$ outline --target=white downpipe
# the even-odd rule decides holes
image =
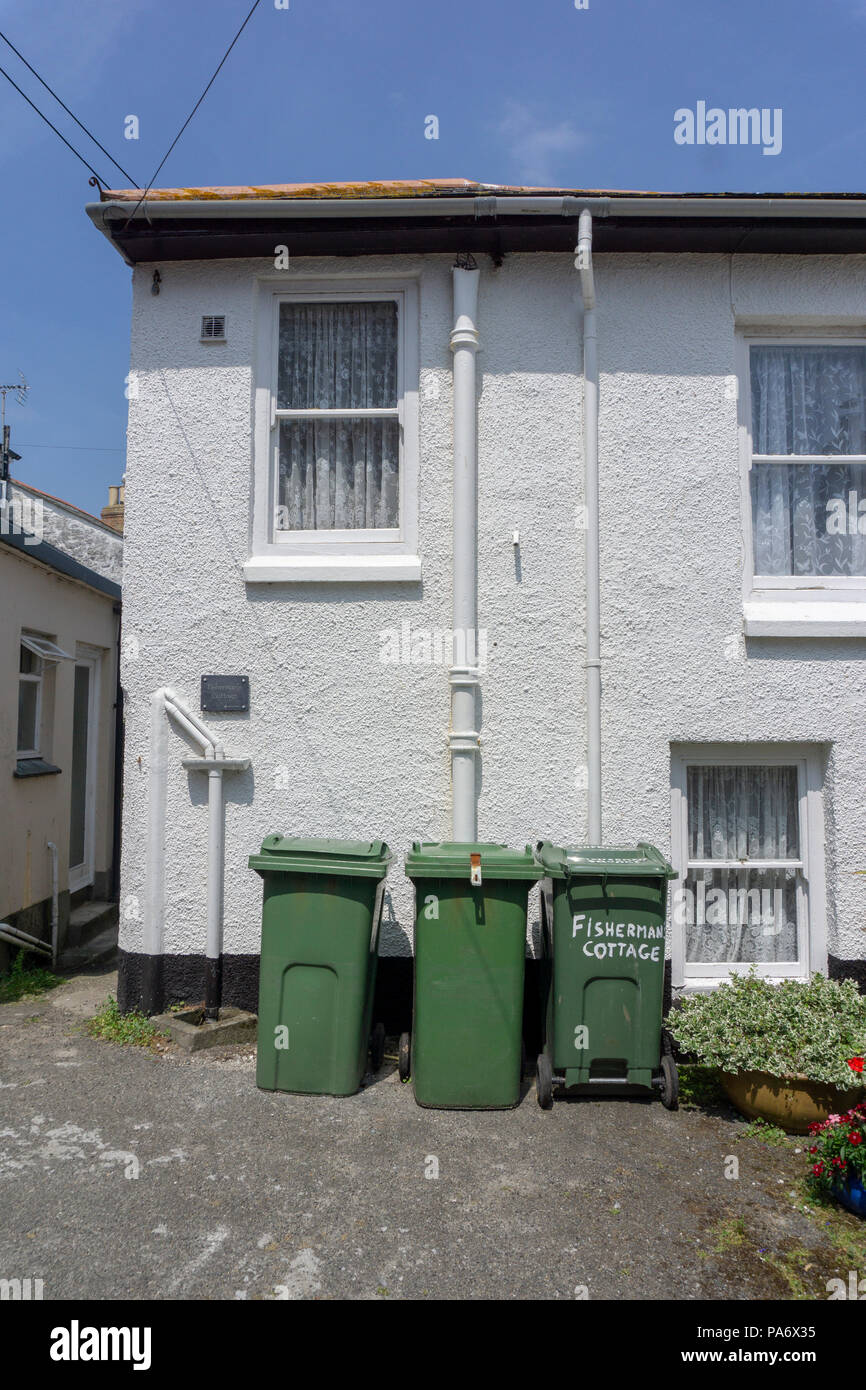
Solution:
[[[47,848],[51,856],[51,892],[52,900],[51,923],[51,951],[52,967],[56,967],[58,956],[59,934],[59,889],[58,866],[58,853],[56,844],[52,842],[47,842]]]
[[[592,215],[585,207],[580,215],[575,267],[579,271],[583,302],[583,353],[584,409],[583,413],[584,493],[586,512],[586,627],[588,808],[588,836],[591,844],[600,845],[602,841],[601,758],[601,677],[598,436],[599,382],[595,286],[592,259]]]
[[[456,842],[477,840],[476,761],[480,744],[476,725],[477,649],[477,438],[476,355],[479,345],[476,323],[479,270],[453,268],[453,326],[449,342],[453,356],[453,661],[449,677],[451,692],[451,724],[449,736],[452,785],[452,837]]]
[[[220,766],[208,769],[209,830],[208,835],[208,888],[206,957],[217,963],[222,955],[223,937],[224,881],[224,838],[223,771]]]
[[[184,768],[208,771],[209,828],[208,833],[207,917],[206,960],[208,964],[207,980],[218,979],[218,967],[222,953],[224,889],[224,811],[223,772],[246,770],[250,760],[226,758],[222,742],[171,689],[161,688],[151,698],[151,717],[148,820],[145,903],[144,952],[153,961],[163,955],[165,918],[165,831],[167,814],[168,738],[168,716],[191,738],[201,756],[182,760]]]

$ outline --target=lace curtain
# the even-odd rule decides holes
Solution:
[[[281,418],[279,424],[278,528],[283,530],[393,528],[399,526],[399,425],[396,417],[349,417],[337,419]],[[387,301],[362,303],[285,303],[280,306],[277,408],[291,410],[346,410],[394,408],[398,402],[398,328],[396,303]]]
[[[739,868],[689,869],[685,884],[686,922],[686,959],[691,962],[767,963],[798,960],[797,895],[797,871],[782,867],[767,869],[749,868],[748,861]],[[797,860],[799,856],[798,788],[796,767],[722,766],[691,766],[687,771],[688,861]]]
[[[866,534],[859,534],[859,501],[866,498],[866,465],[845,463],[844,455],[866,455],[866,348],[859,346],[752,346],[750,354],[752,417],[752,445],[754,454],[835,456],[839,461],[826,464],[766,464],[754,462],[750,473],[756,575],[866,575]]]

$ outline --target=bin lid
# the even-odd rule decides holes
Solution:
[[[322,838],[303,838],[273,834],[264,839],[260,852],[249,857],[249,867],[260,873],[283,872],[330,875],[342,875],[383,878],[393,856],[383,840],[359,841]]]
[[[678,877],[677,873],[656,848],[647,842],[640,842],[635,846],[557,846],[548,840],[537,845],[535,857],[545,874],[560,878],[585,874],[612,877],[660,876],[668,879]]]
[[[543,876],[528,845],[521,851],[513,850],[504,845],[480,842],[428,842],[414,841],[406,858],[405,871],[410,878],[450,878],[470,880],[472,854],[481,856],[482,885],[485,879],[528,879],[536,881]]]

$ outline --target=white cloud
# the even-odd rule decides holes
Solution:
[[[507,144],[516,169],[515,177],[526,183],[544,185],[564,181],[573,182],[574,178],[556,172],[568,164],[564,157],[587,145],[587,136],[567,120],[547,124],[530,107],[515,101],[508,101],[502,118],[494,127],[496,134]]]

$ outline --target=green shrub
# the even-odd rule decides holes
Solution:
[[[62,983],[60,978],[41,965],[35,965],[27,969],[24,964],[26,952],[20,951],[16,955],[8,975],[0,981],[0,1003],[13,1002],[40,994]]]
[[[808,981],[788,980],[776,985],[757,975],[753,968],[748,974],[735,976],[709,993],[692,995],[671,1011],[666,1023],[682,1049],[705,1063],[730,1073],[757,1070],[779,1077],[797,1077],[853,1089],[859,1080],[848,1060],[863,1056],[866,1049],[866,998],[860,996],[854,981],[834,982],[817,973]]]
[[[151,1047],[163,1036],[146,1016],[135,1010],[125,1013],[121,1013],[115,998],[108,996],[102,1008],[85,1023],[85,1031],[92,1037],[127,1045]]]

